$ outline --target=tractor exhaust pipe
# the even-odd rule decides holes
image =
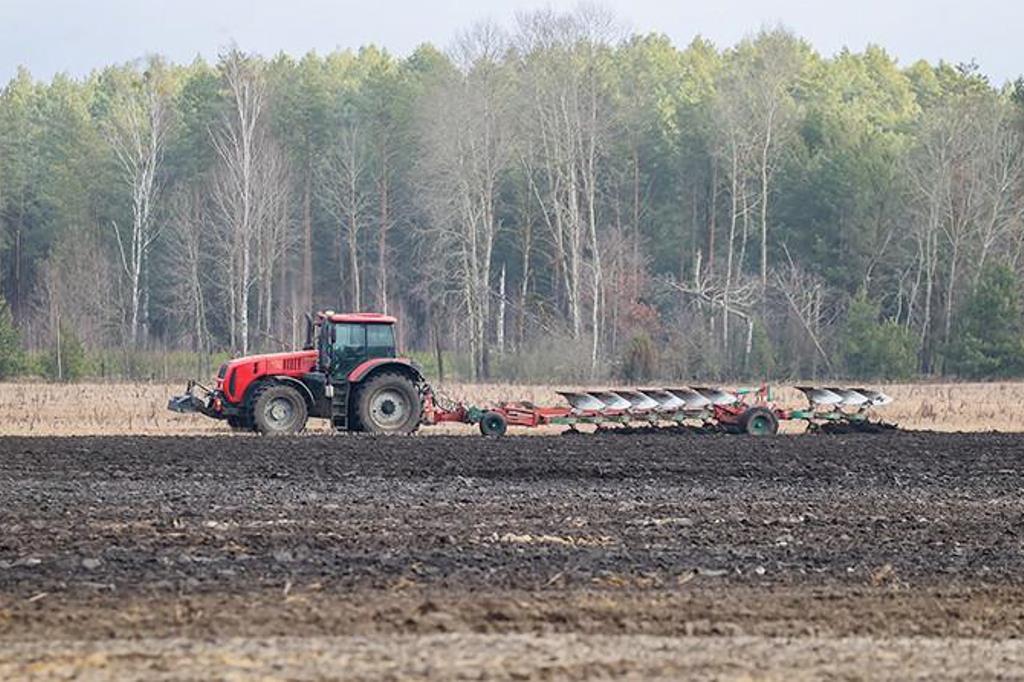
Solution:
[[[305,314],[306,326],[305,343],[304,341],[303,350],[314,350],[314,325],[312,316],[308,313]]]

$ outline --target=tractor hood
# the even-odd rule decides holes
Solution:
[[[238,402],[251,382],[265,376],[288,376],[298,378],[314,370],[318,360],[318,352],[314,350],[299,351],[248,356],[227,361],[218,374],[217,385],[229,402]]]
[[[309,371],[315,365],[318,355],[316,350],[302,350],[298,351],[253,355],[229,360],[226,364],[229,370],[238,366],[248,364],[253,364],[284,370],[301,368],[305,371]]]

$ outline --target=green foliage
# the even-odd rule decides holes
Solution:
[[[1017,377],[1024,374],[1024,319],[1022,315],[1019,285],[1012,271],[1003,265],[985,269],[975,291],[965,303],[948,350],[950,369],[965,378],[982,379]]]
[[[893,320],[880,320],[879,306],[868,299],[866,294],[862,289],[850,304],[842,339],[843,353],[847,371],[851,377],[862,379],[874,379],[895,380],[908,378],[915,372],[917,360],[916,355],[916,342],[910,331]]]
[[[62,321],[59,330],[59,343],[55,341],[49,354],[44,358],[42,366],[43,373],[49,380],[72,382],[84,378],[89,372],[89,365],[84,347],[74,330],[72,326]]]
[[[750,378],[756,378],[767,379],[773,376],[776,368],[775,353],[771,339],[762,320],[758,319],[754,323],[751,341],[751,350],[745,375]]]
[[[1014,82],[1011,89],[1011,100],[1018,106],[1022,113],[1024,113],[1024,76],[1017,78]]]
[[[24,354],[21,346],[20,335],[15,327],[10,309],[6,302],[0,296],[0,379],[6,379],[14,376],[24,370]]]
[[[265,79],[266,101],[255,133],[285,168],[275,209],[273,240],[258,239],[249,315],[253,331],[287,339],[307,307],[344,309],[352,276],[342,245],[358,256],[364,306],[400,311],[407,346],[431,365],[430,330],[449,335],[450,375],[467,368],[466,324],[453,313],[467,296],[455,280],[490,267],[490,281],[472,283],[477,291],[496,292],[499,264],[505,272],[506,341],[516,351],[492,355],[494,376],[510,380],[582,381],[593,378],[588,335],[600,330],[598,376],[619,373],[639,381],[658,373],[720,380],[804,371],[818,361],[800,317],[816,313],[813,329],[825,341],[836,339],[847,370],[856,376],[897,378],[931,367],[948,323],[954,331],[944,366],[965,376],[1007,376],[1019,372],[1015,299],[988,275],[971,296],[983,258],[1013,247],[1024,199],[1024,79],[998,90],[973,65],[919,62],[904,68],[880,46],[823,57],[786,30],[765,30],[728,48],[698,37],[684,47],[657,33],[598,43],[589,64],[579,38],[601,34],[581,13],[532,15],[510,42],[491,34],[487,46],[462,43],[446,52],[426,43],[404,58],[375,46],[294,57],[245,57]],[[229,348],[236,293],[225,286],[239,260],[223,242],[225,202],[231,201],[222,158],[212,141],[227,114],[222,63],[167,64],[158,57],[101,69],[79,80],[62,75],[41,83],[23,68],[0,92],[0,293],[11,308],[0,312],[0,344],[17,324],[33,352],[22,370],[56,376],[55,354],[38,332],[40,309],[66,310],[70,329],[61,375],[154,379],[202,375],[204,358],[172,351],[177,346]],[[144,347],[169,347],[170,353],[122,350],[127,281],[113,225],[130,226],[132,207],[112,148],[106,139],[125,93],[134,93],[158,74],[174,104],[151,220],[162,227],[150,250],[143,284],[148,334]],[[471,121],[500,116],[495,132],[476,140],[459,124],[440,134],[431,102],[452,81],[462,85],[448,104]],[[821,298],[785,301],[773,281],[791,270],[821,286]],[[345,216],[327,197],[324,168],[333,163],[350,171]],[[650,326],[631,322],[627,311],[655,296],[652,280],[674,280]],[[196,290],[182,262],[181,224],[199,225]],[[766,291],[749,294],[759,271],[761,218],[767,243]],[[455,234],[452,261],[440,264],[429,254],[440,235]],[[463,240],[464,225],[486,219],[495,233],[483,240]],[[856,294],[844,324],[833,312],[864,287],[887,294],[884,302]],[[746,330],[728,310],[757,317],[749,355],[744,350]],[[490,188],[477,199],[439,206],[450,193]],[[589,113],[567,127],[542,127],[545,110],[567,122],[581,110]],[[483,335],[496,344],[498,305],[490,305]],[[458,182],[438,187],[425,170],[442,166]],[[0,377],[18,372],[17,360],[0,351]],[[207,311],[196,332],[180,321],[200,307]],[[590,129],[600,130],[594,149],[583,149]],[[512,320],[525,312],[528,322],[512,334]],[[501,89],[480,77],[501,72]],[[359,229],[352,245],[345,244],[350,222]],[[946,295],[957,304],[946,321]],[[978,307],[999,313],[982,321]],[[573,335],[565,324],[578,313]]]

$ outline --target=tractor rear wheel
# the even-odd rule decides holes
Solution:
[[[778,433],[779,423],[778,418],[772,410],[764,407],[752,407],[743,414],[741,425],[744,432],[748,434],[757,436],[772,435]]]
[[[384,434],[411,434],[418,429],[422,415],[422,405],[418,389],[415,383],[405,376],[391,372],[383,372],[372,377],[359,386],[355,406],[358,423],[365,432]]]
[[[304,397],[293,387],[280,384],[270,384],[266,386],[258,388],[253,397],[253,421],[257,432],[267,435],[288,434],[299,433],[304,429],[308,415],[308,408]]]

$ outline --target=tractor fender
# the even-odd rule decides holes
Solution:
[[[374,358],[366,361],[357,366],[348,374],[347,379],[351,384],[360,383],[378,370],[385,369],[393,369],[407,375],[416,382],[421,383],[426,381],[422,373],[411,360],[403,358]]]
[[[284,375],[271,375],[252,382],[250,386],[247,390],[246,401],[258,385],[266,383],[275,383],[287,385],[294,387],[305,399],[307,403],[307,407],[312,408],[315,404],[315,399],[311,390],[305,383],[296,378]]]

